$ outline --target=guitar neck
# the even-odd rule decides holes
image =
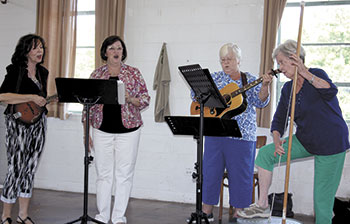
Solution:
[[[263,81],[263,77],[261,77],[259,78],[254,81],[250,83],[249,83],[241,88],[231,93],[231,98],[232,98],[238,95],[243,93],[244,92],[257,85]],[[274,76],[277,77],[277,74],[282,72],[281,70],[277,69],[275,70],[271,69],[271,72],[270,70],[269,74]]]
[[[259,78],[254,81],[250,83],[249,83],[241,88],[231,93],[231,98],[233,98],[238,95],[241,94],[246,91],[252,88],[257,85],[263,81],[263,78],[261,77]]]
[[[46,98],[47,103],[46,104],[50,103],[52,101],[57,98],[58,95],[56,94],[53,95]]]

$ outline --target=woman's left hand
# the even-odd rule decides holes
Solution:
[[[125,102],[128,103],[130,102],[130,96],[126,90],[125,92]]]
[[[261,89],[259,93],[259,98],[261,101],[265,102],[269,95],[270,84],[272,80],[272,76],[268,74],[263,74],[262,76],[263,80]]]
[[[268,85],[272,82],[272,78],[273,78],[271,74],[263,74],[262,76],[263,80],[262,85],[265,86],[270,86]]]
[[[139,99],[131,96],[127,93],[129,92],[126,92],[125,95],[125,99],[126,103],[130,103],[136,106],[139,106],[140,104]]]

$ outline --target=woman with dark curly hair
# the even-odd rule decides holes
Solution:
[[[1,220],[1,224],[11,224],[11,210],[18,197],[19,205],[19,212],[16,222],[24,224],[32,224],[34,223],[28,215],[28,210],[30,199],[32,195],[33,183],[35,173],[45,141],[46,125],[46,107],[38,120],[32,124],[26,124],[17,119],[14,112],[14,105],[27,102],[33,102],[42,108],[46,105],[48,70],[42,66],[45,54],[45,42],[41,37],[33,34],[29,34],[20,38],[18,42],[10,64],[6,69],[7,73],[3,82],[0,88],[0,101],[8,104],[5,112],[5,124],[7,129],[6,136],[6,141],[8,164],[8,171],[5,179],[1,196],[1,200],[3,203],[3,210]]]
[[[97,178],[96,185],[97,208],[99,213],[95,218],[104,223],[108,223],[111,218],[113,224],[126,224],[126,219],[125,214],[131,192],[141,130],[143,122],[141,116],[141,111],[149,105],[150,99],[146,85],[140,71],[136,68],[128,65],[124,63],[127,56],[126,46],[122,39],[118,36],[109,36],[103,41],[100,51],[100,56],[106,63],[92,72],[90,78],[95,79],[110,79],[119,80],[123,82],[125,86],[125,104],[120,105],[106,104],[97,104],[91,107],[90,112],[90,122],[92,129],[91,138],[89,137],[90,146],[94,152]],[[112,192],[115,196],[112,212],[112,218],[110,217]],[[116,189],[113,191],[113,184]]]

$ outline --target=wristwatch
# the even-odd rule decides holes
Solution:
[[[312,79],[310,80],[308,80],[310,84],[313,84],[315,75],[312,75]]]

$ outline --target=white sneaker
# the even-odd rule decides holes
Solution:
[[[255,203],[253,205],[252,203],[249,207],[237,212],[238,216],[244,218],[268,218],[270,215],[270,211],[269,207],[265,208],[260,207],[260,206]]]

